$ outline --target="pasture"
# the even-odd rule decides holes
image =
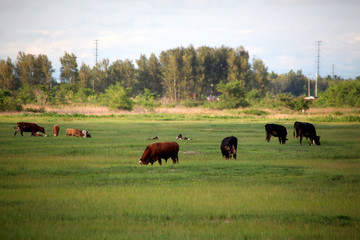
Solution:
[[[238,120],[234,118],[215,119],[211,118],[193,119],[174,115],[170,118],[140,115],[117,117],[77,117],[12,115],[0,117],[0,239],[309,239],[360,239],[360,124],[313,122],[321,139],[321,146],[308,146],[309,141],[304,139],[302,147],[292,134],[294,120]],[[160,167],[157,161],[154,165],[140,166],[138,161],[146,146],[152,142],[148,138],[159,136],[160,141],[176,141],[180,144],[179,164],[173,165],[170,159]],[[30,121],[45,127],[48,134],[55,123],[60,125],[60,137],[30,137],[30,133],[13,137],[16,121]],[[284,145],[280,145],[277,138],[272,137],[270,143],[265,142],[265,123],[278,123],[287,127],[289,141]],[[233,135],[238,138],[238,160],[226,160],[221,158],[220,145],[222,138]],[[91,139],[64,136],[67,128],[87,129],[91,135]],[[179,133],[193,140],[181,141],[174,140]]]

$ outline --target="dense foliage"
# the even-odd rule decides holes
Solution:
[[[64,52],[64,57],[60,57],[61,66],[60,71],[60,81],[55,80],[52,64],[44,54],[35,55],[19,52],[15,62],[10,59],[0,60],[0,88],[9,93],[9,96],[3,97],[1,111],[6,111],[10,109],[20,109],[14,106],[19,104],[36,103],[41,105],[48,104],[88,103],[105,104],[112,108],[132,109],[133,104],[131,99],[135,99],[138,104],[148,109],[152,109],[156,105],[155,98],[163,98],[175,103],[183,102],[185,106],[194,106],[203,105],[218,108],[234,108],[252,105],[261,105],[277,107],[284,107],[294,110],[307,110],[311,104],[303,101],[303,96],[308,94],[308,78],[303,75],[301,70],[295,71],[291,70],[287,73],[279,75],[273,72],[269,73],[265,64],[261,59],[249,59],[249,54],[242,46],[235,49],[223,46],[219,48],[214,48],[203,46],[196,49],[191,45],[187,48],[179,47],[161,52],[159,58],[153,54],[148,59],[144,54],[136,61],[136,65],[128,59],[115,61],[111,64],[108,59],[104,59],[92,67],[83,63],[78,67],[76,54]],[[318,90],[320,99],[316,104],[322,106],[359,106],[359,81],[345,81],[335,75],[318,79]],[[115,97],[112,90],[114,86],[121,88],[122,96]],[[310,88],[315,90],[314,81],[310,81]],[[280,93],[287,94],[287,99],[282,99],[285,95],[276,96]],[[122,103],[114,103],[121,99]],[[207,98],[213,102],[206,102]],[[315,95],[314,90],[310,94]]]

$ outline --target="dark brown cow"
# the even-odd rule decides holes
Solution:
[[[20,130],[20,133],[23,137],[23,132],[31,132],[31,136],[33,136],[38,132],[46,133],[44,127],[41,127],[34,123],[24,122],[18,122],[17,125],[17,129],[15,126],[16,132],[15,130],[14,137]]]
[[[271,136],[278,137],[280,145],[281,144],[285,144],[288,139],[286,138],[287,134],[287,131],[285,127],[281,125],[275,124],[267,124],[265,125],[266,135],[266,141],[269,142],[270,142],[270,140]]]
[[[294,125],[294,138],[296,133],[296,138],[300,137],[300,145],[302,145],[302,141],[303,137],[309,138],[310,140],[310,146],[315,142],[316,145],[320,145],[320,136],[317,136],[316,131],[316,130],[313,124],[305,122],[295,122]]]
[[[66,132],[66,136],[73,136],[80,137],[84,137],[83,133],[81,133],[83,132],[77,129],[67,129]]]
[[[55,136],[55,137],[59,135],[60,128],[58,124],[55,124],[53,128],[53,136]]]
[[[171,158],[174,164],[179,162],[178,156],[179,148],[179,144],[175,142],[156,142],[158,143],[153,143],[147,146],[142,156],[139,161],[140,166],[141,165],[148,165],[150,162],[152,166],[155,161],[158,161],[161,166],[162,164],[161,159],[165,159],[167,163],[167,159]]]

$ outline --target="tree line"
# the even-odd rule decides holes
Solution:
[[[258,58],[250,59],[249,54],[244,47],[232,48],[224,46],[217,48],[202,46],[196,49],[191,45],[187,47],[179,47],[161,52],[158,57],[153,53],[149,57],[142,55],[134,62],[128,59],[111,62],[107,59],[103,59],[92,67],[84,63],[78,66],[76,54],[65,52],[60,59],[61,66],[60,71],[60,81],[56,81],[53,75],[55,71],[47,56],[42,54],[36,55],[19,52],[15,61],[9,58],[0,61],[0,88],[23,103],[34,101],[46,104],[57,104],[66,103],[69,99],[74,102],[86,99],[93,99],[114,92],[113,88],[126,92],[126,96],[133,98],[137,96],[149,96],[169,99],[173,101],[192,100],[203,100],[208,97],[219,96],[221,101],[231,105],[230,107],[246,106],[251,98],[260,99],[281,93],[290,93],[294,98],[307,94],[308,82],[307,77],[303,75],[301,69],[295,72],[291,70],[285,74],[268,73],[268,69],[262,60]],[[318,80],[318,92],[324,91],[342,79],[336,76],[328,76]],[[314,89],[314,81],[311,81],[311,89]]]

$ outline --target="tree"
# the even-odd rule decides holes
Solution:
[[[251,84],[251,89],[257,89],[261,91],[261,95],[264,96],[268,90],[269,86],[269,84],[267,68],[261,59],[256,59],[253,63],[253,76],[254,74],[253,80]]]
[[[196,68],[197,75],[196,92],[200,94],[202,94],[206,96],[210,95],[212,90],[212,86],[215,86],[217,82],[214,76],[214,72],[213,57],[214,56],[213,51],[215,51],[211,48],[206,46],[202,46],[197,49],[197,70]]]
[[[38,81],[38,84],[44,85],[47,92],[54,85],[55,81],[52,75],[55,71],[52,66],[51,62],[46,55],[39,54],[35,62],[35,76]]]
[[[301,70],[298,70],[296,73],[292,70],[290,70],[289,73],[285,74],[280,74],[276,79],[272,80],[271,79],[270,90],[273,94],[277,94],[279,91],[284,92],[290,93],[296,96],[300,96],[306,94],[307,92],[307,78],[303,75]]]
[[[248,91],[250,86],[251,68],[249,61],[249,54],[242,45],[236,49],[236,54],[239,56],[240,60],[240,77],[239,79],[243,81],[245,83],[245,87]]]
[[[183,66],[182,55],[183,57],[183,48],[177,48],[175,49],[171,49],[166,52],[162,52],[160,56],[161,69],[163,77],[163,82],[166,93],[168,97],[175,101],[179,101],[182,91],[180,83],[183,76],[182,68]]]
[[[68,54],[70,53],[65,52],[64,56],[60,58],[61,67],[60,70],[60,79],[62,83],[72,83],[74,84],[79,82],[79,78],[78,67],[76,60],[77,58],[74,53]]]
[[[7,60],[0,60],[0,88],[1,86],[3,90],[8,90],[12,91],[15,90],[20,87],[20,84],[17,80],[14,75],[15,67],[10,58],[7,58]]]
[[[103,60],[95,65],[93,69],[93,87],[95,91],[100,92],[104,92],[107,87],[108,89],[108,87],[116,82],[116,76],[111,75],[111,66],[109,66],[109,60],[107,59],[103,59]]]
[[[139,84],[139,89],[135,92],[143,93],[144,91],[144,89],[149,89],[150,84],[151,84],[150,80],[150,76],[148,68],[148,60],[145,55],[142,54],[139,59],[140,60],[136,60],[136,61],[138,68],[136,76],[137,80],[137,81]]]
[[[162,75],[161,74],[160,63],[157,57],[152,53],[148,61],[147,62],[147,68],[149,76],[149,84],[148,88],[150,91],[155,93],[161,96],[163,95]]]
[[[196,67],[197,63],[196,58],[196,52],[193,46],[191,44],[189,47],[184,50],[184,55],[182,56],[183,68],[183,78],[181,82],[181,88],[183,89],[182,94],[183,92],[182,98],[196,98],[196,82],[197,84],[196,77]]]
[[[84,63],[82,63],[82,64],[79,71],[79,76],[80,86],[83,88],[90,88],[93,90],[95,88],[92,76],[91,68],[87,65]]]
[[[17,56],[17,62],[15,68],[15,76],[17,79],[21,84],[21,86],[27,85],[32,86],[38,84],[38,83],[35,76],[35,56],[31,54],[26,54],[23,52],[19,52]]]

